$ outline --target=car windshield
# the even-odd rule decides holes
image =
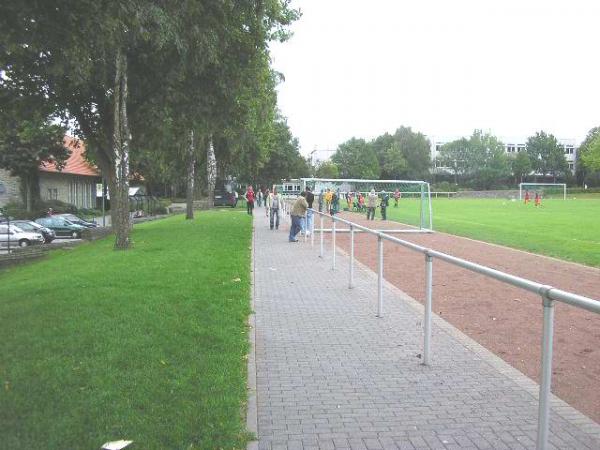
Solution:
[[[14,225],[24,230],[32,230],[38,227],[39,227],[39,225],[35,225],[31,223],[27,222],[18,222]]]

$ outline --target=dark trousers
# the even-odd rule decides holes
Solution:
[[[293,241],[296,239],[296,235],[300,232],[301,228],[301,221],[302,217],[300,216],[296,216],[292,215],[291,218],[292,222],[290,228],[289,237],[289,241]]]
[[[381,210],[382,220],[386,220],[386,213],[387,207],[383,206],[382,205]]]
[[[275,224],[275,228],[278,229],[279,225],[279,217],[278,208],[270,208],[270,229],[272,230],[274,227],[274,222]]]
[[[251,215],[253,214],[254,202],[252,201],[247,201],[247,213]]]
[[[367,220],[374,220],[375,214],[375,207],[368,207],[367,210]]]

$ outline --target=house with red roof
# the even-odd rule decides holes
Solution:
[[[69,136],[65,136],[65,145],[72,151],[62,170],[57,169],[54,164],[42,163],[39,169],[39,180],[40,196],[42,200],[57,200],[74,205],[78,208],[96,208],[96,185],[101,182],[101,175],[99,169],[90,163],[84,158],[85,148],[83,141]],[[0,169],[0,206],[19,198],[19,183],[17,177],[11,177],[7,170]]]

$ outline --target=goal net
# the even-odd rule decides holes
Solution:
[[[379,180],[345,179],[301,178],[302,188],[310,187],[316,198],[321,194],[325,194],[328,189],[333,192],[339,193],[339,206],[341,211],[364,212],[358,201],[359,193],[364,196],[365,208],[368,194],[374,189],[380,198],[387,194],[389,201],[387,212],[388,220],[394,220],[427,231],[433,230],[433,225],[430,184],[424,181],[402,180]]]
[[[519,183],[519,199],[523,200],[528,192],[530,196],[535,195],[536,193],[545,198],[561,198],[566,201],[567,195],[566,197],[567,188],[566,184],[562,183]]]

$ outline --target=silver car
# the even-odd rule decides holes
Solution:
[[[15,226],[14,225],[0,224],[0,246],[7,247],[10,239],[10,246],[15,246],[26,247],[30,245],[43,244],[44,242],[44,238],[40,233],[30,232],[26,232]]]

